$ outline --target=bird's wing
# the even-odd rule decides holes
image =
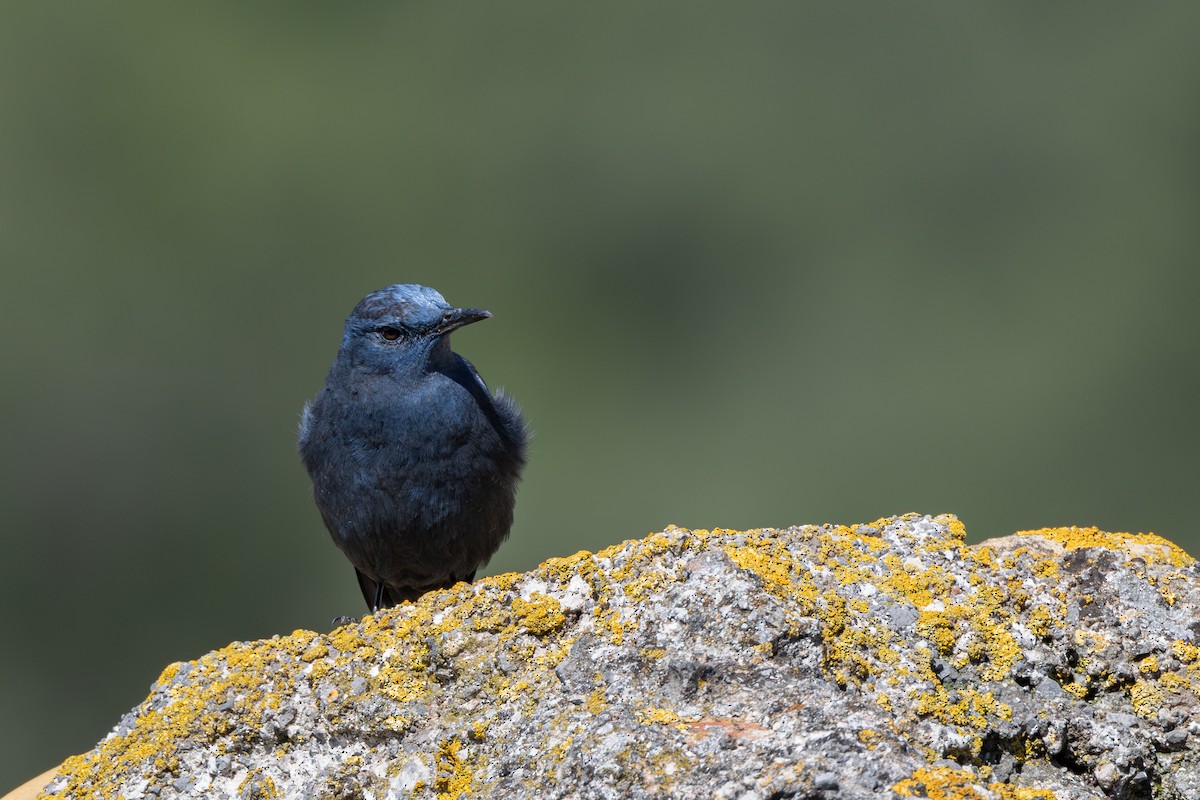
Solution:
[[[460,375],[449,375],[471,393],[497,429],[510,441],[521,458],[528,440],[529,434],[520,411],[516,404],[502,391],[493,392],[489,390],[481,375],[467,359],[456,353]]]
[[[490,396],[491,393],[480,373],[476,369],[471,362],[459,355],[459,358],[468,372],[473,378],[477,384],[484,392]]]

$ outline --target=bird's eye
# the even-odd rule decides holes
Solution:
[[[383,338],[388,341],[394,341],[400,338],[402,334],[400,330],[394,327],[388,326],[384,326],[377,329],[377,333]]]

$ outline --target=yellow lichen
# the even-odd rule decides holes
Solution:
[[[1186,692],[1194,692],[1196,688],[1190,680],[1186,677],[1177,673],[1169,673],[1161,677],[1160,684],[1164,691],[1179,694]]]
[[[1027,626],[1031,633],[1039,637],[1043,637],[1047,636],[1051,628],[1051,616],[1047,606],[1040,605],[1030,609],[1027,619]]]
[[[964,542],[966,535],[966,530],[965,526],[956,516],[948,514],[943,514],[935,517],[934,520],[945,526],[952,537]]]
[[[916,712],[922,716],[928,716],[947,724],[973,729],[980,729],[986,726],[989,716],[1001,719],[1011,719],[1012,713],[1011,707],[996,700],[992,691],[980,692],[974,689],[961,689],[953,692],[928,692],[916,691],[912,693]]]
[[[256,769],[249,772],[239,785],[237,790],[239,799],[247,800],[276,800],[282,796],[271,777],[260,769]]]
[[[513,600],[512,607],[517,616],[520,625],[525,629],[538,636],[544,636],[562,627],[566,620],[560,603],[553,598],[535,592],[527,601],[519,597]]]
[[[601,685],[591,692],[585,701],[584,706],[588,712],[594,715],[601,713],[608,706],[604,687]]]
[[[326,657],[329,652],[328,645],[318,642],[309,647],[299,655],[301,661],[310,662]]]
[[[1129,694],[1134,713],[1146,719],[1153,719],[1162,706],[1163,694],[1161,687],[1154,682],[1139,680],[1129,690]]]
[[[1040,559],[1033,564],[1032,572],[1036,577],[1048,579],[1056,577],[1059,571],[1058,563],[1049,559]]]
[[[650,707],[642,709],[635,709],[635,715],[641,724],[658,724],[671,726],[682,731],[688,729],[688,723],[696,721],[682,718],[676,713],[668,709],[660,707]]]
[[[1180,568],[1189,566],[1196,561],[1178,546],[1163,538],[1152,533],[1108,533],[1094,527],[1077,527],[1073,526],[1022,531],[1016,535],[1036,535],[1056,542],[1068,550],[1099,547],[1143,558],[1149,562],[1166,563]]]
[[[1014,786],[1008,783],[995,782],[984,784],[982,778],[968,771],[945,766],[916,769],[911,777],[894,784],[890,789],[902,797],[926,798],[930,800],[1056,800],[1056,794],[1050,790]]]
[[[858,739],[870,750],[876,750],[884,740],[883,735],[877,731],[872,729],[861,729],[857,735]]]
[[[1072,640],[1076,647],[1088,649],[1095,652],[1103,651],[1110,645],[1111,639],[1107,634],[1102,632],[1083,629],[1076,629],[1072,635]]]
[[[436,764],[437,772],[434,782],[434,790],[439,800],[457,800],[470,788],[473,777],[473,770],[461,754],[463,744],[457,739],[448,739],[439,743],[436,754]]]
[[[755,574],[763,584],[765,590],[783,599],[794,596],[796,581],[807,577],[807,572],[801,574],[794,563],[790,553],[787,548],[778,543],[756,541],[743,546],[726,545],[723,549],[736,565]]]
[[[1089,694],[1090,690],[1089,686],[1085,683],[1071,681],[1062,684],[1062,689],[1067,692],[1081,699],[1085,699]]]
[[[625,634],[636,629],[638,621],[632,616],[625,619],[622,615],[620,609],[613,608],[605,610],[597,609],[594,617],[596,621],[597,630],[606,634],[611,643],[618,646],[623,644]]]
[[[1200,660],[1200,647],[1188,642],[1180,640],[1176,640],[1172,642],[1172,651],[1175,657],[1186,664],[1190,664]]]

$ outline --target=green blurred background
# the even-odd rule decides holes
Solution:
[[[425,282],[457,304],[491,308],[496,318],[455,335],[455,347],[522,402],[536,432],[512,538],[487,571],[526,570],[547,557],[610,544],[676,523],[696,527],[864,521],[908,511],[960,514],[973,540],[1058,523],[1160,533],[1196,551],[1197,329],[1200,162],[1200,4],[886,3],[169,4],[45,3],[0,5],[0,240],[2,608],[0,791],[92,745],[144,694],[163,666],[235,640],[328,626],[333,615],[362,611],[353,572],[323,531],[293,446],[299,408],[321,385],[346,315],[362,294],[392,282]]]

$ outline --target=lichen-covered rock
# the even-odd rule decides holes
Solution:
[[[1191,557],[1159,537],[1049,528],[966,547],[957,518],[910,515],[864,525],[702,532],[674,528],[603,551],[550,560],[531,573],[504,575],[443,591],[322,635],[310,632],[231,646],[165,671],[148,698],[90,753],[68,760],[47,793],[56,797],[589,798],[694,797],[732,799],[914,797],[990,800],[1068,800],[1100,797],[1178,800],[1200,798],[1200,571]]]

